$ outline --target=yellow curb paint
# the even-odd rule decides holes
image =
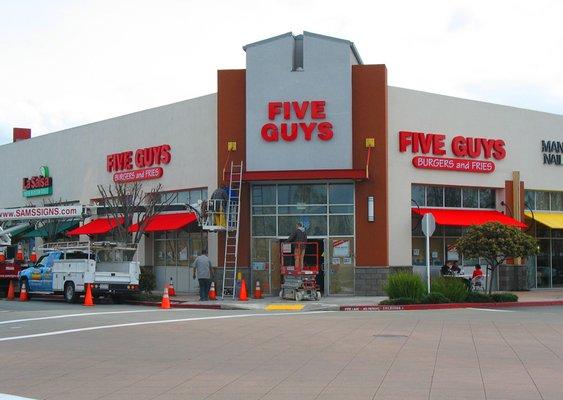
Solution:
[[[267,306],[266,306],[265,310],[271,311],[274,310],[296,310],[296,311],[304,309],[304,305],[300,304],[271,304]]]

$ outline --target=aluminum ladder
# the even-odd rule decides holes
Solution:
[[[229,176],[229,189],[227,205],[225,240],[224,255],[222,293],[221,297],[224,298],[230,294],[234,300],[236,297],[236,283],[238,255],[239,232],[240,214],[240,201],[242,180],[243,162],[236,164],[231,161]]]

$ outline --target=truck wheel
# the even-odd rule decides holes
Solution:
[[[74,283],[72,282],[66,282],[64,288],[64,298],[67,303],[72,303],[76,302],[78,297],[76,293]]]

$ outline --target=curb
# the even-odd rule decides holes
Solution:
[[[176,303],[172,301],[171,304],[171,308],[199,309],[209,309],[218,310],[222,309],[221,304],[188,304]],[[143,301],[129,300],[124,301],[125,304],[137,305],[157,307],[161,306],[161,302]]]
[[[503,308],[526,307],[531,307],[552,306],[563,305],[563,300],[552,300],[550,301],[538,301],[516,302],[486,303],[455,303],[433,304],[421,304],[399,305],[344,305],[340,306],[339,311],[398,311],[421,310],[457,309],[464,308]]]

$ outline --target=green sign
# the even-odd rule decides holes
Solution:
[[[24,190],[23,192],[23,196],[26,197],[30,197],[43,196],[52,195],[52,186],[48,186],[50,187],[46,187],[34,189]]]
[[[41,166],[40,171],[40,175],[29,178],[23,178],[23,196],[27,198],[31,197],[52,195],[52,179],[49,175],[49,170],[47,166]]]

